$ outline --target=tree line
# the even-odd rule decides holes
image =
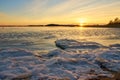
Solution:
[[[109,25],[120,24],[120,19],[118,17],[113,20],[110,20]]]

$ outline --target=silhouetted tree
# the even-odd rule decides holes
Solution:
[[[120,23],[120,19],[119,18],[115,18],[114,21],[114,23]]]
[[[110,20],[109,24],[120,24],[120,19],[118,17],[113,20]]]
[[[109,24],[113,24],[113,22],[114,21],[110,20]]]

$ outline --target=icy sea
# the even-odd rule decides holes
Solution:
[[[72,27],[64,27],[60,26],[62,27],[0,27],[0,80],[53,80],[120,80],[120,28],[94,28]],[[56,48],[59,47],[59,49]]]
[[[120,43],[120,28],[91,28],[75,27],[0,27],[0,48],[20,48],[25,49],[36,52],[46,52],[50,50],[53,50],[57,48],[55,45],[54,41],[61,39],[72,39],[80,41],[91,41],[96,42],[102,44],[106,46],[113,44]]]

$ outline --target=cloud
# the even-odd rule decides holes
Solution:
[[[48,4],[52,1],[56,1],[54,0],[34,0],[33,3],[32,1],[30,5],[28,5],[28,10],[27,8],[28,13],[29,13],[33,15],[40,15],[46,17],[51,16],[55,15],[53,16],[63,14],[65,12],[67,12],[65,11],[69,9],[73,6],[71,5],[74,5],[81,0],[75,0],[77,1],[71,0],[64,0],[64,1],[60,3],[56,3],[56,6],[55,4],[52,6],[48,6],[51,4]]]
[[[9,15],[9,13],[7,18],[7,15],[1,14],[0,15],[0,16],[5,17],[6,15],[6,19],[9,18],[9,20],[12,19],[20,21],[27,22],[40,23],[40,22],[42,23],[49,22],[47,23],[52,22],[70,22],[74,21],[79,18],[87,18],[94,19],[99,17],[99,18],[101,21],[104,17],[109,16],[109,17],[112,16],[119,16],[120,12],[119,10],[120,0],[99,0],[101,1],[95,0],[29,0],[29,2],[25,4],[27,5],[23,7],[25,8],[23,9],[19,12],[12,15]]]
[[[78,16],[78,17],[82,14],[85,14],[90,12],[90,11],[94,12],[98,10],[99,9],[103,9],[110,6],[117,4],[120,4],[117,0],[113,2],[113,0],[106,1],[104,0],[99,1],[97,0],[63,0],[65,1],[60,0],[62,1],[59,3],[53,4],[51,7],[50,4],[51,2],[58,1],[56,0],[33,0],[29,6],[27,7],[29,8],[28,15],[30,15],[34,17],[35,18],[40,18],[40,19],[52,17],[61,17]],[[79,13],[79,16],[78,15]]]

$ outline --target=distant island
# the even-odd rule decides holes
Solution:
[[[46,25],[0,25],[0,27],[54,27],[58,26],[69,27],[79,27],[81,25],[69,24],[48,24]]]
[[[76,24],[55,24],[51,23],[53,24],[40,25],[0,25],[0,27],[55,27],[57,26],[60,27],[58,26],[62,27],[60,26],[67,27],[82,27],[80,25]],[[102,25],[97,24],[95,25],[84,25],[84,27],[93,27],[106,28],[106,27],[109,28],[120,28],[120,19],[118,18],[113,19],[115,20],[110,20],[108,24]]]

